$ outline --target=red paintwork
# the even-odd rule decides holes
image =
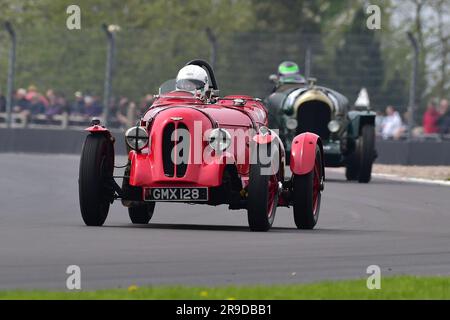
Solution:
[[[88,131],[92,133],[99,132],[108,132],[110,131],[106,128],[100,125],[93,125],[93,126],[86,128],[85,131]]]
[[[278,135],[272,131],[270,135],[263,136],[258,133],[259,128],[267,125],[267,112],[261,101],[248,96],[229,96],[217,99],[214,103],[206,103],[185,92],[171,92],[159,97],[149,109],[141,120],[141,125],[147,125],[150,139],[150,148],[145,148],[140,152],[132,151],[128,154],[131,165],[129,184],[133,186],[150,187],[189,186],[215,187],[222,185],[222,177],[226,164],[235,164],[242,183],[242,187],[246,188],[249,182],[250,156],[250,140],[260,144],[271,143],[277,140],[280,151],[280,170],[271,178],[270,191],[272,201],[278,189],[278,181],[284,181],[285,150]],[[175,176],[169,177],[164,174],[163,157],[163,131],[168,123],[179,121],[187,126],[191,138],[190,161],[184,176],[180,178]],[[232,137],[232,143],[225,153],[215,156],[215,163],[195,162],[194,159],[202,159],[202,154],[192,154],[197,150],[203,150],[209,147],[206,141],[194,137],[197,128],[194,122],[201,123],[201,136],[206,131],[216,127],[231,129],[241,129],[245,132],[252,132],[244,137],[248,143],[237,143],[238,136]],[[298,136],[294,141],[291,157],[291,170],[297,174],[303,174],[313,170],[315,159],[315,147],[318,142],[319,137],[313,134],[307,133]],[[280,196],[277,204],[271,205],[288,205],[289,201]],[[244,163],[236,164],[237,159],[245,159]],[[196,143],[202,143],[201,148],[196,148]],[[245,100],[236,102],[235,99]]]
[[[227,96],[219,100],[214,104],[206,104],[202,101],[185,92],[172,92],[162,96],[154,102],[152,106],[143,118],[147,120],[163,108],[176,106],[177,107],[187,106],[192,107],[196,107],[205,112],[222,126],[252,128],[252,121],[258,126],[263,125],[267,125],[267,112],[262,103],[249,96]],[[233,100],[236,99],[242,99],[246,101],[245,105],[241,106],[235,106]]]
[[[320,198],[319,200],[321,189],[321,180],[322,176],[321,175],[321,171],[323,170],[322,165],[316,157],[315,162],[314,168],[313,187],[313,215],[317,215],[320,203]]]
[[[274,141],[275,137],[272,135],[267,135],[257,134],[253,137],[253,141],[254,141],[259,144],[268,144]]]
[[[108,140],[107,150],[102,150],[100,172],[96,172],[100,184],[97,192],[101,199],[88,205],[90,212],[99,211],[97,204],[103,203],[107,200],[121,199],[124,206],[132,207],[140,206],[146,201],[181,201],[191,203],[201,202],[211,205],[228,204],[231,210],[248,209],[249,223],[252,230],[266,230],[271,226],[277,206],[288,206],[294,203],[294,197],[301,197],[295,189],[296,185],[291,178],[285,180],[285,166],[286,158],[285,149],[280,138],[276,132],[268,129],[268,112],[261,100],[245,95],[236,95],[219,98],[212,95],[204,100],[188,92],[174,91],[159,95],[138,123],[139,128],[133,128],[127,132],[128,150],[135,148],[140,150],[129,150],[124,176],[117,177],[103,170],[104,164],[114,160],[109,151],[115,141],[109,130],[100,124],[99,119],[93,119],[90,127],[85,129],[92,135]],[[318,144],[323,155],[322,144],[318,135],[305,133],[295,137],[291,148],[290,165],[293,176],[313,173],[313,185],[303,185],[308,189],[304,196],[309,196],[312,190],[314,216],[318,217],[321,193],[323,189],[323,158],[316,157],[316,149]],[[159,188],[169,188],[170,197],[164,198],[146,199],[147,188]],[[206,61],[194,60],[187,65],[197,65],[209,71],[213,93],[217,93],[218,89],[212,69]],[[208,192],[208,198],[201,198],[200,190],[192,190],[192,197],[185,193],[177,200],[173,188],[202,187],[201,192]],[[160,92],[165,92],[173,83],[169,81],[161,87]],[[124,178],[121,188],[114,178]],[[86,223],[85,210],[82,203],[82,213]],[[224,151],[216,150],[220,146]]]
[[[320,138],[315,134],[307,132],[296,136],[292,142],[290,160],[290,168],[293,174],[302,175],[306,174],[310,172],[314,169],[315,161],[315,153],[316,147]]]
[[[143,187],[179,185],[202,186],[212,187],[221,185],[223,171],[227,163],[235,163],[237,158],[245,157],[244,163],[236,165],[238,172],[243,178],[243,187],[247,184],[246,178],[249,173],[249,149],[248,144],[242,151],[243,145],[235,143],[238,137],[234,137],[230,150],[217,157],[216,163],[189,164],[185,176],[181,178],[165,176],[163,167],[162,144],[163,129],[170,122],[177,122],[171,119],[181,117],[183,122],[188,128],[191,138],[191,150],[203,150],[207,145],[207,141],[202,141],[202,148],[196,148],[194,144],[200,141],[193,138],[195,130],[194,121],[200,122],[203,132],[214,127],[220,127],[230,129],[241,129],[246,132],[251,129],[256,133],[259,126],[267,124],[267,111],[262,103],[249,96],[230,96],[219,99],[213,104],[207,104],[185,92],[171,92],[158,98],[144,116],[142,120],[149,124],[149,132],[151,144],[150,150],[146,149],[144,153],[130,152],[129,157],[131,161],[130,185]],[[233,99],[244,99],[246,103],[242,106],[234,105]],[[201,154],[194,155],[191,151],[190,157],[192,163],[196,159],[201,159]],[[242,149],[237,150],[238,146]]]

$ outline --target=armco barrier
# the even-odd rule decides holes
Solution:
[[[64,154],[80,154],[81,148],[87,132],[80,130],[31,129],[8,129],[0,128],[0,153],[10,152]],[[390,141],[378,140],[376,146],[378,153],[377,163],[386,164],[419,165],[450,165],[450,141],[444,141],[440,142],[434,141],[414,141],[410,142],[402,141]],[[116,153],[124,155],[126,151],[124,140],[124,136],[122,131],[116,131],[112,133],[116,138],[116,142],[115,147]]]
[[[418,165],[450,165],[450,141],[444,141],[440,142],[436,141],[413,141],[409,142],[403,141],[388,141],[378,140],[376,146],[378,153],[377,163],[384,164]]]
[[[67,130],[45,129],[0,129],[0,153],[13,152],[55,154],[80,154],[85,137],[88,133],[83,130]],[[123,132],[112,132],[116,138],[115,149],[117,154],[126,154],[126,151]]]

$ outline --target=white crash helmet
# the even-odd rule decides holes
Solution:
[[[203,99],[209,88],[209,84],[207,72],[199,66],[195,65],[189,65],[182,68],[178,73],[176,80],[176,90],[183,91],[191,92],[195,96],[199,96]]]

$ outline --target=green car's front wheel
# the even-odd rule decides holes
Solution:
[[[370,182],[371,178],[372,168],[375,157],[375,130],[374,126],[370,124],[367,124],[362,127],[360,135],[356,142],[356,148],[353,154],[350,155],[347,159],[346,168],[346,172],[345,172],[347,180],[352,181],[357,181],[360,183],[366,183]]]
[[[375,129],[373,125],[364,125],[362,129],[359,143],[358,148],[359,146],[359,172],[358,181],[361,183],[368,183],[371,179],[372,167],[375,157]]]

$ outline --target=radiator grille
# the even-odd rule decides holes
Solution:
[[[325,140],[329,139],[330,133],[328,129],[328,124],[331,119],[331,111],[328,105],[324,103],[315,101],[311,101],[302,104],[298,110],[297,118],[298,122],[297,133],[298,134],[305,132],[310,132],[314,133],[318,135]]]
[[[185,176],[188,165],[190,145],[190,137],[188,128],[185,124],[180,122],[181,123],[168,123],[163,131],[162,144],[163,167],[165,176],[181,178]]]

